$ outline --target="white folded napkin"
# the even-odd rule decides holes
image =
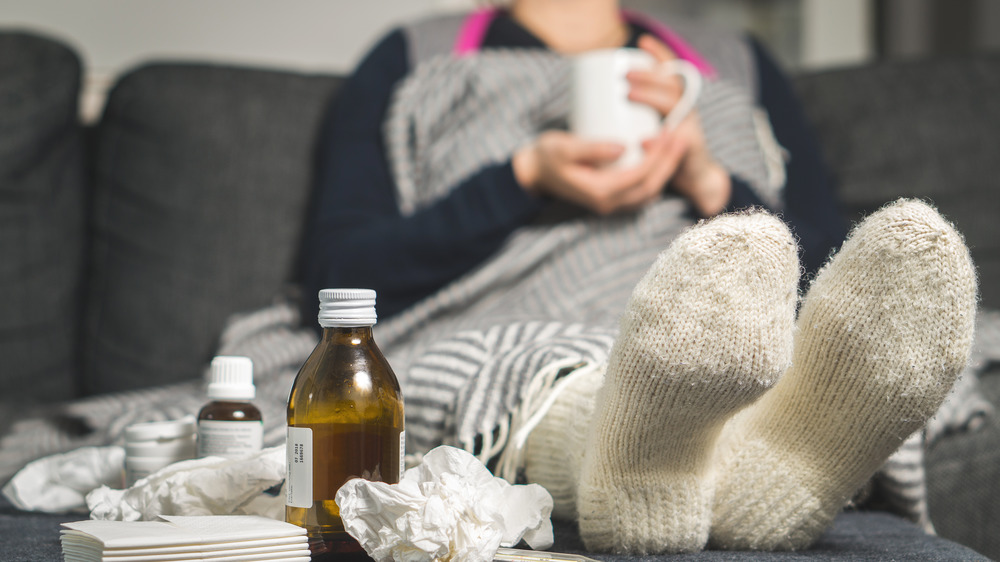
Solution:
[[[308,562],[310,558],[305,528],[260,516],[163,516],[161,521],[116,521],[94,520],[65,523],[60,537],[65,562],[113,561],[118,562],[144,562],[196,560],[229,561],[286,561]]]

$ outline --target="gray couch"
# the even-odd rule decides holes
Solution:
[[[179,63],[153,63],[136,68],[116,83],[99,124],[82,128],[76,116],[81,60],[62,41],[7,29],[0,34],[0,421],[0,436],[12,420],[39,405],[89,394],[137,388],[199,377],[228,315],[261,307],[282,291],[293,291],[297,243],[309,198],[313,144],[322,112],[341,79],[276,70]],[[989,190],[1000,173],[1000,158],[994,157],[1000,113],[1000,59],[982,58],[869,66],[795,77],[807,110],[835,170],[845,211],[856,217],[900,195],[927,197],[965,232],[980,270],[984,306],[1000,307],[1000,256],[996,222],[1000,201]],[[928,537],[908,522],[882,513],[846,512],[816,546],[804,553],[701,553],[687,558],[876,559],[973,559],[999,556],[1000,429],[995,418],[981,431],[942,438],[928,456],[931,513],[942,538]],[[59,558],[58,523],[75,517],[20,513],[0,499],[0,560],[49,560]],[[557,550],[581,549],[572,527],[559,526]],[[993,370],[983,380],[988,397],[1000,404],[1000,376]]]

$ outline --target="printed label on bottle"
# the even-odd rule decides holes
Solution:
[[[399,441],[399,478],[396,482],[402,481],[403,474],[406,470],[405,463],[405,430],[400,432]]]
[[[287,427],[286,461],[286,505],[291,507],[304,508],[313,508],[313,447],[312,428]]]
[[[217,456],[228,458],[238,458],[259,452],[262,448],[263,440],[263,424],[259,421],[235,421],[201,420],[198,424],[198,457]]]

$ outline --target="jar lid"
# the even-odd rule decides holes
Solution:
[[[196,422],[194,416],[187,416],[177,420],[150,422],[133,424],[125,428],[125,442],[131,442],[175,439],[195,434]]]
[[[346,327],[369,326],[376,324],[377,318],[375,309],[376,297],[376,291],[369,289],[324,289],[319,292],[320,311],[318,316],[319,324],[323,327]]]
[[[253,383],[253,364],[249,358],[240,356],[216,356],[211,363],[210,381],[207,390],[207,394],[210,399],[223,400],[252,400],[255,396],[255,387]]]

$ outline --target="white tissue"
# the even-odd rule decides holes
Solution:
[[[357,479],[348,480],[335,496],[346,529],[362,546],[371,557],[380,562],[425,562],[435,560],[448,561],[491,562],[499,546],[513,546],[523,539],[534,549],[544,549],[552,546],[553,536],[550,516],[554,502],[549,493],[537,484],[515,486],[502,479],[494,477],[480,461],[464,450],[443,446],[426,453],[421,465],[407,470],[398,485]]]
[[[174,463],[142,479],[126,490],[118,490],[105,486],[95,489],[85,497],[91,513],[91,519],[131,521],[151,521],[162,515],[258,515],[275,519],[284,519],[284,495],[271,496],[261,493],[282,482],[285,475],[285,459],[284,446],[278,446],[241,459],[211,457]]]
[[[103,447],[83,447],[67,453],[54,455],[33,461],[21,469],[3,488],[3,492],[13,505],[23,510],[56,513],[86,510],[85,495],[98,486],[121,486],[123,478],[122,467],[125,449],[115,446]]]

